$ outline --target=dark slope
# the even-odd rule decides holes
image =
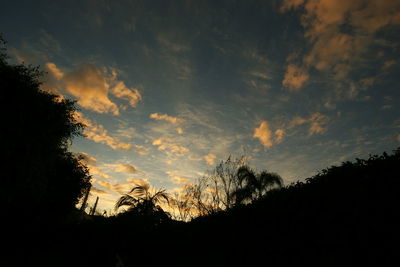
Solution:
[[[396,217],[399,212],[399,181],[400,151],[398,150],[392,155],[373,156],[366,160],[357,160],[352,163],[347,161],[338,167],[332,167],[309,179],[304,183],[298,183],[271,193],[264,198],[250,205],[238,207],[232,210],[206,217],[198,218],[187,225],[187,246],[180,246],[182,254],[188,257],[194,256],[197,262],[202,261],[206,264],[225,265],[241,263],[245,265],[260,263],[267,265],[290,266],[302,264],[325,266],[358,265],[362,263],[375,264],[379,266],[392,265],[396,258],[395,251],[399,222]]]

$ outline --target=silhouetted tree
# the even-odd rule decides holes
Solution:
[[[187,217],[203,216],[230,209],[239,204],[249,203],[254,200],[262,197],[270,190],[274,188],[280,188],[283,184],[282,178],[277,174],[269,172],[265,170],[259,173],[255,173],[250,167],[245,164],[245,157],[235,158],[229,156],[227,160],[220,162],[212,171],[200,178],[193,184],[186,185],[183,191],[179,196],[180,200],[178,209],[181,213],[184,212]]]
[[[77,202],[90,183],[90,177],[87,169],[74,154],[68,151],[72,137],[81,135],[83,125],[74,120],[75,107],[74,102],[40,90],[42,73],[38,67],[22,65],[10,65],[7,61],[7,56],[5,52],[5,42],[0,38],[0,110],[3,117],[1,134],[3,159],[1,163],[2,175],[1,198],[9,220],[20,219],[27,223],[50,222],[54,219],[63,217],[74,209]]]
[[[256,199],[260,199],[262,197],[270,190],[276,188],[281,188],[283,185],[283,180],[278,174],[269,172],[265,170],[257,173],[248,166],[246,165],[240,167],[237,171],[237,179],[238,185],[236,191],[232,192],[232,199],[234,199],[235,204],[241,204],[252,201]]]
[[[163,210],[159,204],[163,202],[169,203],[169,197],[165,190],[156,190],[155,192],[151,192],[149,183],[142,185],[137,185],[132,188],[128,193],[124,195],[116,202],[115,206],[115,210],[117,210],[121,207],[128,206],[126,213],[158,219],[162,221],[168,219],[169,215]]]

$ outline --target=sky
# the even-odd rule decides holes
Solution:
[[[42,89],[77,101],[76,119],[86,125],[85,137],[74,138],[70,150],[81,155],[93,176],[90,202],[99,197],[99,210],[111,210],[117,199],[136,183],[146,182],[174,193],[215,167],[217,163],[231,155],[235,157],[245,156],[250,166],[258,170],[268,170],[280,174],[286,185],[313,176],[326,167],[385,151],[390,152],[400,146],[400,90],[399,81],[400,59],[400,1],[386,0],[286,0],[257,1],[253,0],[157,1],[88,0],[70,1],[44,0],[28,1],[15,0],[2,2],[0,13],[0,31],[6,40],[11,62],[39,65],[45,72]]]

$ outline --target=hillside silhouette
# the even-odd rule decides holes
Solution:
[[[171,198],[163,189],[153,193],[144,185],[135,186],[116,203],[116,209],[128,205],[128,210],[109,217],[87,214],[75,208],[78,202],[90,188],[90,176],[87,169],[75,154],[69,151],[69,143],[74,136],[81,134],[84,126],[74,120],[75,103],[40,90],[41,71],[31,66],[8,64],[1,38],[0,67],[0,102],[3,114],[9,116],[1,133],[5,158],[2,162],[3,185],[1,189],[2,204],[5,208],[3,214],[3,233],[6,256],[0,259],[1,266],[194,266],[295,266],[299,265],[316,266],[357,266],[361,265],[394,266],[397,259],[396,246],[399,223],[398,219],[400,147],[391,154],[373,155],[366,159],[358,159],[325,169],[304,181],[284,186],[279,175],[265,171],[257,172],[238,159],[229,158],[217,165],[214,172],[186,188],[186,198]],[[170,205],[178,203],[182,213],[181,220],[176,220],[158,204],[164,199]],[[206,190],[211,184],[216,186],[210,190]]]
[[[379,156],[372,156],[365,160],[357,159],[353,162],[345,162],[338,166],[332,166],[303,182],[298,182],[272,191],[249,204],[243,204],[196,218],[188,222],[172,220],[154,220],[155,216],[147,216],[126,212],[107,218],[95,216],[79,224],[69,226],[59,237],[62,244],[75,243],[74,258],[69,258],[72,264],[77,258],[82,265],[105,266],[115,266],[116,262],[122,262],[126,266],[135,266],[140,263],[150,266],[164,265],[179,266],[233,266],[292,266],[302,264],[310,266],[358,266],[362,264],[385,266],[392,266],[397,259],[396,244],[399,222],[398,218],[399,184],[400,148],[389,155],[385,153]],[[62,253],[56,257],[63,258]]]

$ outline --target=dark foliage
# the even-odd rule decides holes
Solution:
[[[30,228],[45,224],[51,224],[58,220],[65,219],[74,208],[77,202],[88,186],[90,177],[87,170],[72,153],[68,152],[68,146],[72,137],[80,134],[83,126],[76,122],[73,116],[75,109],[74,102],[65,99],[61,99],[54,95],[40,90],[40,81],[42,74],[38,67],[8,64],[4,46],[4,41],[0,39],[0,107],[3,117],[1,130],[2,154],[1,169],[2,173],[1,200],[7,219],[11,224],[18,222]]]
[[[306,180],[270,191],[262,197],[246,205],[238,205],[232,208],[197,218],[188,223],[169,220],[156,224],[148,217],[124,213],[118,216],[108,218],[94,217],[84,223],[70,227],[63,232],[63,237],[70,242],[80,240],[74,257],[69,258],[71,264],[77,265],[77,259],[85,266],[114,266],[118,261],[123,262],[124,266],[136,266],[142,264],[150,266],[162,265],[181,266],[296,266],[302,265],[313,266],[358,266],[363,265],[394,266],[397,258],[396,246],[399,221],[398,217],[399,185],[400,148],[391,155],[373,156],[366,160],[358,159],[354,162],[346,162],[339,166],[333,166]],[[63,257],[63,253],[58,252],[57,257]]]

